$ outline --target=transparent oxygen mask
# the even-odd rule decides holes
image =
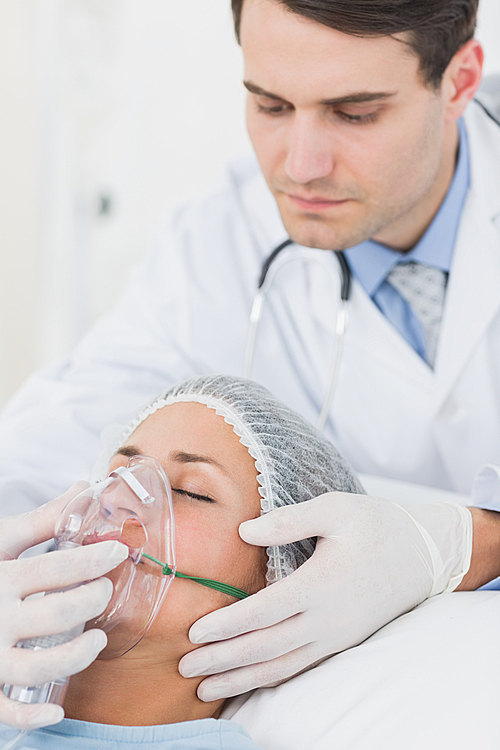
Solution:
[[[113,582],[113,595],[104,612],[86,624],[56,635],[36,637],[19,642],[18,648],[38,649],[54,647],[73,639],[85,629],[99,627],[107,633],[109,643],[97,658],[110,659],[120,657],[136,646],[147,633],[159,612],[174,577],[190,580],[238,599],[246,598],[249,594],[231,585],[210,579],[182,573],[176,570],[175,549],[175,524],[171,489],[168,478],[158,461],[152,457],[136,455],[130,458],[126,465],[113,470],[107,479],[83,491],[65,506],[55,529],[55,542],[58,550],[110,540],[118,540],[129,548],[128,558],[106,576]],[[31,686],[5,685],[6,697],[26,703],[56,703],[63,704],[68,685],[68,677],[41,685]],[[30,731],[22,731],[2,746],[2,750],[13,750],[23,745]]]
[[[113,470],[106,480],[85,490],[66,505],[56,527],[55,540],[58,549],[95,543],[107,540],[117,540],[129,547],[129,557],[106,576],[113,582],[114,592],[104,613],[85,624],[87,629],[97,627],[102,629],[108,634],[108,645],[97,658],[109,659],[121,656],[138,644],[154,622],[174,577],[188,579],[238,599],[248,597],[247,593],[229,584],[179,572],[176,568],[175,543],[175,521],[170,483],[163,469],[157,460],[151,457],[138,455],[130,458],[126,465]]]
[[[175,525],[170,484],[161,466],[153,457],[135,456],[128,460],[126,467],[119,467],[104,481],[85,490],[67,504],[55,529],[55,541],[58,549],[90,544],[108,540],[117,540],[129,547],[129,557],[106,576],[113,582],[114,592],[105,612],[86,624],[87,629],[97,627],[102,629],[108,634],[108,644],[98,658],[107,659],[119,657],[137,645],[148,631],[159,611],[176,572],[175,549]],[[163,568],[158,565],[157,560],[162,562]]]

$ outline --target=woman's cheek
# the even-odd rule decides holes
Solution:
[[[176,520],[176,539],[177,567],[183,573],[183,566],[190,565],[195,562],[207,540],[207,533],[206,524],[201,523],[200,519],[194,517],[190,519],[185,513],[180,519],[177,513]]]
[[[223,543],[224,534],[216,520],[208,518],[202,514],[186,513],[176,514],[176,534],[177,568],[182,572],[191,572],[191,568],[196,575],[207,575],[206,571],[207,567],[212,567]]]
[[[177,569],[181,572],[211,578],[224,580],[239,564],[239,558],[242,553],[242,547],[247,547],[240,538],[234,524],[225,524],[221,518],[200,517],[201,514],[176,513],[176,533]]]

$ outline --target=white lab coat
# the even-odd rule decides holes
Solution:
[[[38,374],[25,385],[7,408],[0,424],[0,511],[5,514],[21,510],[65,488],[77,477],[88,476],[100,451],[99,432],[109,422],[127,422],[134,411],[168,385],[196,373],[220,372],[241,374],[250,307],[263,258],[286,237],[277,209],[253,158],[232,167],[224,184],[207,198],[177,211],[161,228],[155,246],[133,276],[118,305],[95,326],[69,360]],[[471,155],[471,185],[461,219],[449,282],[434,372],[429,368],[391,326],[357,283],[353,283],[347,333],[327,432],[358,471],[468,493],[475,473],[483,463],[500,464],[500,128],[475,104],[471,104],[465,117]],[[283,269],[269,298],[256,349],[254,376],[289,404],[314,422],[321,407],[333,337],[338,292],[322,265],[298,260]],[[310,249],[311,258],[320,255],[337,272],[335,254]]]

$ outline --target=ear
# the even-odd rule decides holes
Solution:
[[[445,94],[445,112],[447,121],[456,121],[463,113],[468,103],[473,97],[481,82],[482,70],[484,55],[482,47],[476,39],[471,39],[457,51],[450,62],[444,74],[442,84],[442,90]]]

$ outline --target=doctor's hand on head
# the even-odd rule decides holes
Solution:
[[[113,540],[83,547],[21,559],[16,559],[26,549],[52,538],[58,517],[65,504],[89,485],[79,481],[62,496],[29,513],[0,520],[0,722],[20,729],[29,730],[59,722],[65,716],[62,707],[54,704],[25,704],[8,698],[2,691],[3,685],[34,686],[65,678],[86,668],[106,645],[107,637],[102,630],[93,629],[62,645],[38,651],[16,647],[18,642],[24,639],[61,633],[85,622],[103,612],[113,592],[111,581],[101,577],[121,563],[127,557],[128,548]],[[61,589],[76,586],[70,590],[41,598],[27,599],[29,595],[40,592]]]
[[[455,590],[470,567],[472,540],[472,517],[469,509],[450,503],[402,507],[384,499],[344,493],[328,493],[297,505],[280,508],[240,526],[240,536],[250,544],[265,546],[286,544],[308,537],[318,537],[315,554],[292,574],[243,601],[209,614],[191,626],[190,638],[195,644],[210,643],[186,655],[180,663],[180,671],[185,677],[212,675],[201,682],[197,693],[202,700],[209,701],[242,693],[257,687],[268,686],[284,681],[329,656],[359,644],[384,625],[434,594]]]

